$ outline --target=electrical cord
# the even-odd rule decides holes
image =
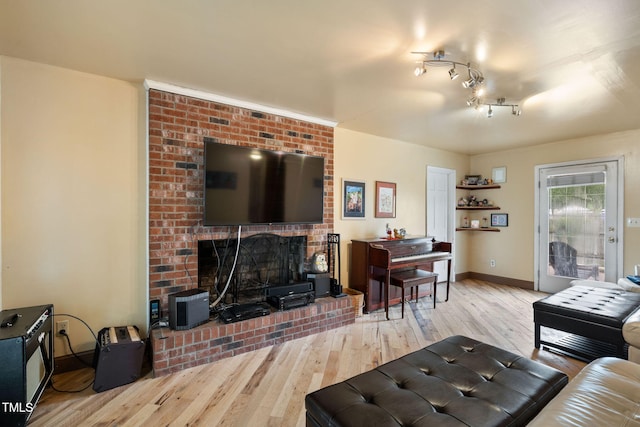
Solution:
[[[86,390],[88,388],[94,383],[95,379],[95,374],[94,379],[88,384],[84,387],[80,389],[76,390],[61,390],[55,387],[53,380],[53,376],[50,381],[52,389],[58,392],[69,393],[79,393]],[[78,359],[82,364],[88,367],[93,369],[93,366],[89,365],[76,354],[73,350],[69,335],[64,331],[60,331],[60,335],[63,335],[66,339],[69,346],[69,349],[74,357]],[[91,333],[96,343],[99,344],[98,339],[96,335],[89,325],[83,320],[76,316],[68,314],[63,313],[59,314],[53,314],[53,317],[58,316],[62,316],[74,318],[84,324]]]
[[[56,388],[53,382],[53,377],[50,382],[52,389],[58,392],[67,393],[79,393],[84,391],[90,387],[94,383],[95,379],[95,374],[94,377],[87,385],[80,389],[74,390],[63,390]],[[73,351],[71,342],[68,334],[64,330],[59,333],[66,338],[70,350],[73,356],[84,365],[89,368],[93,369],[93,366],[84,361],[82,358]]]
[[[67,331],[61,330],[63,331],[58,332],[65,337],[67,341],[69,348],[69,349],[72,354],[79,362],[87,367],[92,368],[93,368],[93,366],[84,360],[76,353],[73,350],[69,335],[65,332]]]
[[[224,246],[225,249],[223,255],[219,261],[219,265],[214,282],[217,294],[220,295],[223,293],[217,286],[222,282],[223,274],[223,268],[226,264],[227,256],[230,254],[229,245],[232,235],[232,228],[228,227],[227,237]],[[216,250],[216,256],[219,257],[217,249],[215,246],[215,241],[212,241],[213,245]]]
[[[210,307],[215,307],[223,298],[229,287],[233,275],[235,270],[239,252],[241,239],[241,230],[242,226],[240,224],[238,227],[236,252],[231,270],[229,274],[227,282],[223,291],[219,296],[218,299],[211,304]]]

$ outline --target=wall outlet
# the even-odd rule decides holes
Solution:
[[[66,331],[66,334],[69,334],[69,321],[67,320],[56,321],[56,334],[59,335],[62,330]]]
[[[630,227],[640,227],[640,218],[629,218],[631,217],[627,218],[627,226]]]
[[[490,267],[492,268],[496,267],[496,263],[495,259],[491,259],[490,262]]]

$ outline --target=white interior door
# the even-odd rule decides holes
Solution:
[[[454,215],[455,183],[456,179],[455,170],[428,166],[427,171],[426,224],[427,234],[436,238],[436,240],[442,241],[453,242],[454,234]],[[436,262],[434,265],[434,270],[439,276],[439,281],[446,281],[447,275],[447,266],[446,262]],[[454,271],[456,266],[452,264],[451,282],[455,276]]]
[[[568,287],[570,282],[575,279],[582,279],[615,282],[621,269],[619,265],[622,233],[619,233],[621,222],[621,209],[619,161],[609,161],[542,167],[538,169],[539,192],[538,197],[539,237],[537,264],[539,282],[538,289],[545,292],[555,293]]]

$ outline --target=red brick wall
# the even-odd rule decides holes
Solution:
[[[197,287],[197,241],[203,239],[219,239],[228,237],[229,227],[203,227],[203,168],[204,142],[206,138],[222,143],[293,152],[297,150],[325,158],[324,203],[324,224],[269,226],[242,226],[242,236],[265,232],[289,236],[306,235],[308,243],[307,256],[326,248],[326,234],[333,231],[333,167],[333,128],[321,125],[152,89],[149,93],[149,254],[150,262],[149,293],[150,299],[160,299],[166,314],[168,294]]]

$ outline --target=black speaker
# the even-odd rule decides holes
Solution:
[[[94,391],[100,392],[133,382],[139,378],[141,371],[145,345],[144,341],[140,338],[138,330],[135,326],[121,326],[117,327],[109,327],[101,329],[98,334],[98,340],[94,354],[95,379],[93,386]]]
[[[191,289],[169,295],[169,325],[171,329],[178,330],[185,330],[190,329],[204,323],[208,322],[209,318],[209,292],[201,289]]]
[[[330,295],[330,277],[329,273],[307,273],[307,279],[313,283],[315,292],[315,297],[318,298],[325,297]]]

